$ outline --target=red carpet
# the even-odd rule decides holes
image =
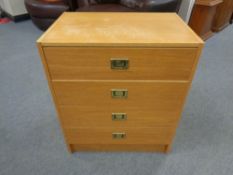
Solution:
[[[5,24],[10,22],[11,20],[8,18],[0,18],[0,24]]]

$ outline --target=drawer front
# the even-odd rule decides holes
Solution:
[[[150,108],[150,109],[163,110],[171,109],[171,110],[180,108],[187,91],[188,87],[188,83],[176,83],[168,82],[166,83],[150,82],[97,82],[99,81],[93,82],[80,81],[72,82],[59,82],[53,82],[53,85],[57,99],[58,105],[76,105],[80,107],[92,108],[93,107],[97,108],[102,107],[106,109],[110,107],[115,107],[124,109],[130,107],[134,107],[142,110]],[[117,91],[127,91],[127,97],[116,98],[112,96],[112,90]]]
[[[63,80],[67,79],[76,80],[90,79],[113,80],[184,80],[189,80],[196,55],[196,48],[181,48],[183,49],[175,48],[106,48],[76,47],[44,47],[44,51],[47,61],[51,77],[55,80]]]
[[[69,129],[65,129],[65,134],[70,145],[71,144],[143,144],[169,144],[171,141],[172,137],[174,133],[174,128],[172,127],[158,127],[154,128],[83,128]]]
[[[168,105],[161,107],[162,106],[150,105],[143,107],[145,108],[140,108],[132,106],[122,106],[124,105],[116,106],[106,106],[108,107],[102,106],[95,107],[93,106],[89,107],[85,105],[79,106],[74,106],[59,106],[60,116],[61,120],[65,128],[90,127],[145,127],[168,126],[175,126],[179,118],[180,112],[178,105]]]

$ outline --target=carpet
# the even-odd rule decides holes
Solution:
[[[207,41],[188,97],[186,103],[173,145],[172,152],[168,154],[154,153],[122,152],[118,153],[108,152],[82,152],[71,154],[67,152],[56,116],[54,105],[53,105],[43,69],[35,43],[37,38],[42,34],[30,21],[15,23],[11,22],[4,25],[0,25],[0,175],[120,175],[233,175],[233,27],[230,26]]]

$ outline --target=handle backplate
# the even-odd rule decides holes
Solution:
[[[112,88],[111,93],[112,98],[127,98],[128,96],[128,90],[126,89],[113,89]]]
[[[112,138],[115,139],[122,139],[126,138],[126,134],[123,132],[116,132],[112,133]]]
[[[115,121],[120,121],[128,119],[127,118],[127,114],[125,113],[112,113],[112,120]]]
[[[122,70],[128,69],[129,65],[129,60],[126,58],[111,58],[111,69]]]

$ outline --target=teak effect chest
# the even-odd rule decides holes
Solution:
[[[190,30],[188,26],[175,14],[169,13],[64,13],[38,41],[38,47],[56,107],[67,146],[70,152],[81,150],[112,151],[158,151],[165,152],[169,151],[181,114],[185,99],[192,81],[203,45],[203,41]]]

